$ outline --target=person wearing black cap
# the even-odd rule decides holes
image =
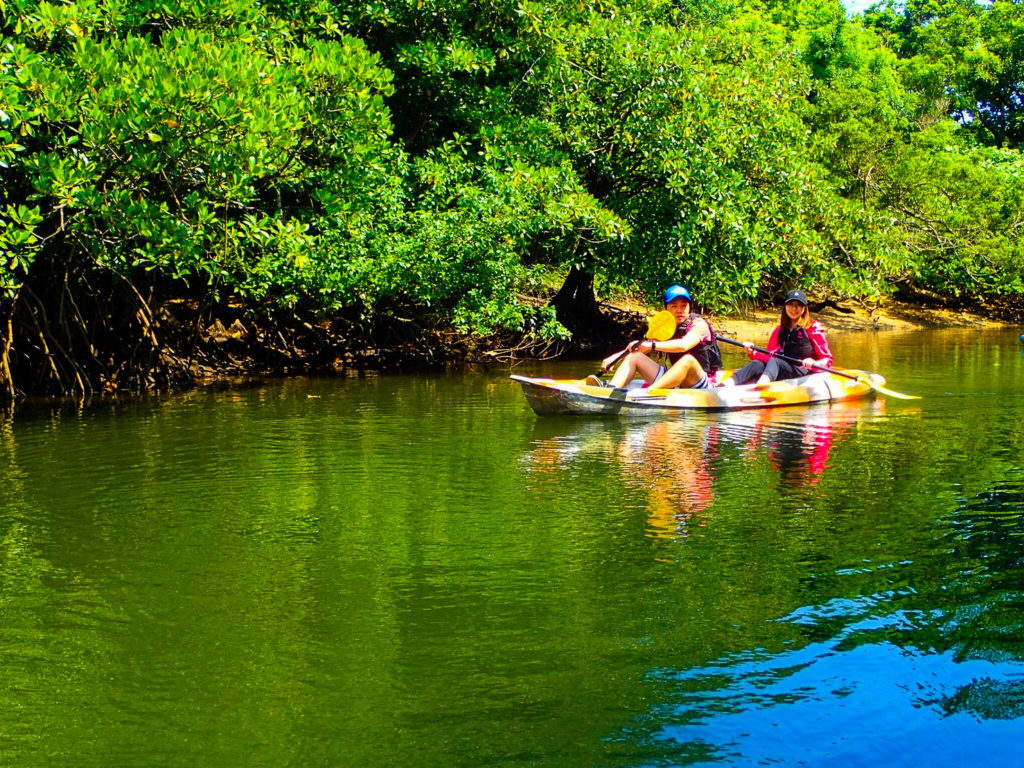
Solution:
[[[608,357],[602,363],[602,370],[607,370],[623,353],[628,352],[615,372],[609,385],[622,388],[638,374],[651,388],[709,388],[713,386],[712,375],[722,368],[722,358],[712,327],[706,318],[692,311],[693,300],[689,291],[681,285],[671,285],[665,292],[663,298],[665,308],[676,317],[677,329],[673,337],[665,341],[646,340],[630,343],[626,350]],[[667,358],[667,364],[663,365],[648,356],[655,353],[663,353]]]
[[[757,352],[749,342],[744,344],[751,362],[738,370],[723,382],[723,386],[742,385],[755,381],[759,385],[781,379],[796,378],[813,372],[814,366],[831,367],[833,360],[823,325],[811,318],[805,293],[799,290],[792,290],[786,296],[779,325],[772,332],[767,348],[768,354]],[[801,366],[780,358],[778,354],[803,361]]]

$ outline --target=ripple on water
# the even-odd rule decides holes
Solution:
[[[888,602],[888,596],[856,601],[836,601],[824,607],[803,609],[786,618],[803,625],[848,619],[842,631],[828,632],[828,639],[775,653],[747,651],[688,671],[658,670],[654,676],[675,691],[651,716],[651,738],[673,752],[695,756],[703,753],[730,765],[784,764],[789,765],[960,765],[976,763],[978,745],[984,744],[986,762],[999,766],[1015,765],[1019,755],[1015,742],[1021,731],[1016,721],[1024,711],[1024,672],[1019,664],[981,660],[962,661],[953,651],[940,652],[886,639],[925,627],[934,617],[902,614],[857,618]]]

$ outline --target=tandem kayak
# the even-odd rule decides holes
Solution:
[[[698,390],[692,389],[650,390],[638,379],[625,388],[615,389],[605,386],[592,385],[583,380],[563,380],[512,375],[511,379],[520,384],[531,407],[538,415],[598,415],[643,416],[659,413],[687,411],[726,411],[778,407],[853,400],[872,396],[886,382],[882,376],[864,371],[844,370],[845,376],[823,372],[761,385],[749,385]]]

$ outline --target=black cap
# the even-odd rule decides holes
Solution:
[[[796,301],[806,306],[809,304],[805,293],[799,290],[792,290],[786,295],[784,303],[788,303],[792,301]]]

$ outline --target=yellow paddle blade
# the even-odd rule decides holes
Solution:
[[[648,329],[646,334],[646,338],[656,341],[664,341],[670,339],[675,334],[677,326],[675,317],[669,310],[664,310],[657,313],[650,318],[648,322]]]
[[[921,399],[919,396],[901,393],[886,388],[875,383],[866,377],[857,377],[857,380],[867,384],[876,391],[882,394],[900,399],[910,400],[917,399]]]

